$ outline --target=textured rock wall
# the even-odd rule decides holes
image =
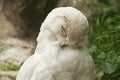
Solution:
[[[15,79],[17,72],[18,71],[10,71],[4,72],[6,71],[0,71],[0,80],[15,80]]]
[[[56,6],[58,7],[63,6],[72,6],[80,10],[81,11],[89,18],[92,14],[91,8],[92,4],[92,0],[59,0]]]

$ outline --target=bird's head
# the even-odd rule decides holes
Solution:
[[[45,20],[42,24],[40,31],[41,29],[41,31],[37,39],[38,43],[43,39],[47,39],[48,40],[52,42],[50,43],[58,43],[58,45],[62,47],[66,46],[73,47],[73,48],[76,47],[86,47],[87,41],[87,39],[89,27],[87,19],[80,11],[72,7],[59,7],[61,8],[57,8],[51,11],[48,15]]]

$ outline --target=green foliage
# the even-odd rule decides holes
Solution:
[[[6,62],[8,63],[2,64],[0,66],[0,71],[12,71],[10,70],[14,71],[19,70],[20,66],[21,65],[16,65],[10,62]]]
[[[120,7],[118,3],[120,3],[120,0],[119,1],[117,0],[111,1],[107,0],[103,1],[95,0],[94,5],[92,6],[96,6],[96,7],[92,9],[96,12],[92,19],[90,21],[91,25],[90,23],[90,44],[91,42],[90,46],[89,51],[93,57],[95,61],[96,65],[98,69],[97,74],[101,73],[101,72],[105,74],[100,76],[102,77],[102,80],[120,80],[120,11]],[[114,4],[116,5],[113,5]]]

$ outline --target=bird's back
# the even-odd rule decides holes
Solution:
[[[77,50],[66,48],[64,49],[62,49],[57,52],[56,51],[52,53],[51,51],[51,53],[49,52],[41,55],[41,60],[40,62],[36,67],[31,78],[31,80],[94,80],[94,68],[92,58],[91,59],[90,55],[83,51]]]

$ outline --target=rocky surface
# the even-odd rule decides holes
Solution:
[[[34,49],[34,44],[32,42],[28,42],[17,38],[7,38],[3,39],[4,38],[0,39],[0,64],[2,64],[8,62],[12,62],[14,64],[19,65],[29,56],[33,53]]]
[[[17,36],[17,32],[12,24],[11,22],[10,24],[9,20],[8,22],[5,16],[1,10],[1,5],[0,7],[0,38],[4,37],[13,36]]]
[[[19,65],[24,62],[25,59],[33,53],[35,47],[34,43],[36,42],[34,41],[30,41],[16,37],[20,35],[17,31],[13,24],[12,23],[8,21],[6,17],[2,11],[2,3],[0,3],[0,65],[3,64],[7,63],[5,62],[10,62],[16,65]]]
[[[58,7],[63,6],[72,6],[76,8],[82,12],[83,13],[89,18],[93,13],[91,9],[91,8],[93,1],[94,0],[58,0],[58,2],[56,6]]]
[[[15,80],[17,73],[17,71],[10,71],[4,72],[6,71],[0,71],[0,80]]]
[[[34,51],[35,45],[35,43],[34,45],[35,41],[26,40],[16,37],[19,35],[20,35],[12,24],[13,23],[11,23],[7,20],[5,16],[1,10],[1,5],[0,7],[0,80],[15,80],[16,74],[17,76],[17,71],[10,71],[9,69],[13,69],[15,66],[19,66],[24,62],[26,58],[30,56]],[[7,70],[9,71],[4,71],[2,70],[6,68],[10,68]]]

